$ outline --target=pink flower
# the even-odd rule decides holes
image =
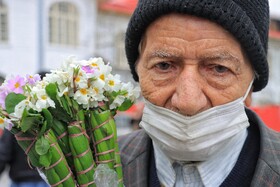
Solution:
[[[7,94],[8,96],[9,90],[7,88],[2,85],[0,88],[0,104],[3,109],[5,109],[5,101]]]
[[[19,76],[17,76],[13,79],[11,79],[7,81],[7,88],[8,88],[13,92],[18,94],[21,93],[22,95],[23,91],[23,87],[26,83],[24,78]]]
[[[87,73],[93,73],[94,71],[94,69],[89,66],[82,66],[82,70],[86,72]]]
[[[27,73],[26,78],[27,81],[29,83],[27,84],[34,85],[39,81],[41,80],[40,75],[38,74],[33,75],[35,76],[29,75]]]

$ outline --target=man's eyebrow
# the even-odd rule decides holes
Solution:
[[[168,51],[162,50],[156,50],[154,51],[147,56],[147,59],[160,58],[164,59],[165,58],[178,58],[180,57],[176,54],[167,52]]]
[[[228,60],[233,61],[237,63],[241,63],[241,60],[237,57],[227,51],[220,51],[213,53],[212,51],[211,54],[205,54],[200,56],[200,59],[205,60]]]

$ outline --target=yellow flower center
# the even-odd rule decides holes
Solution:
[[[87,90],[83,88],[84,89],[80,89],[80,91],[82,95],[86,95],[87,94]]]
[[[97,94],[99,93],[99,89],[95,87],[94,90]]]
[[[19,88],[20,86],[20,85],[17,81],[14,86],[16,87],[14,88]]]
[[[4,119],[0,117],[0,124],[4,124]]]
[[[105,76],[106,75],[102,74],[100,75],[100,79],[104,81],[105,80]]]
[[[91,63],[91,66],[96,69],[100,70],[99,66],[97,66],[99,65],[95,63]]]
[[[111,86],[114,86],[115,84],[113,80],[110,80],[108,84]]]
[[[80,81],[80,77],[79,76],[75,78],[75,82],[79,82]]]
[[[46,100],[48,98],[46,97],[48,96],[45,95],[41,96],[42,101],[43,100]]]

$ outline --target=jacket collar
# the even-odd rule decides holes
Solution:
[[[252,181],[258,181],[258,178],[262,177],[264,172],[272,173],[280,179],[279,172],[280,174],[280,154],[279,156],[280,150],[280,143],[279,141],[280,137],[280,133],[268,128],[255,112],[249,109],[246,109],[246,112],[249,119],[250,124],[253,125],[257,125],[259,129],[260,135],[260,153],[255,172],[254,179],[256,179]]]

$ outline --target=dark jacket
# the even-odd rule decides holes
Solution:
[[[27,161],[27,157],[23,151],[17,143],[15,138],[13,134],[11,134],[8,130],[4,130],[4,132],[1,138],[0,139],[0,174],[3,172],[7,165],[8,167],[9,165],[9,178],[15,182],[25,182],[42,181],[41,177],[40,176],[35,168],[31,169]]]
[[[253,126],[255,130],[253,131],[254,135],[259,137],[258,141],[254,143],[259,147],[256,157],[256,162],[255,167],[252,174],[252,178],[250,182],[250,186],[257,187],[280,186],[280,134],[268,128],[255,113],[250,110],[246,110],[248,118],[249,118],[250,126]],[[128,135],[120,137],[119,143],[124,175],[124,183],[126,187],[144,187],[151,186],[151,178],[154,178],[153,172],[151,172],[151,164],[154,164],[154,158],[151,153],[153,152],[152,142],[148,135],[142,130],[139,130]]]

